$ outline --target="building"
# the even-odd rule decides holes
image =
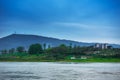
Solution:
[[[108,45],[106,44],[101,44],[101,48],[104,49],[108,49]]]
[[[108,44],[107,43],[103,44],[97,43],[94,45],[94,48],[103,49],[108,49]]]
[[[94,48],[100,48],[102,46],[98,43],[97,42],[94,46]]]

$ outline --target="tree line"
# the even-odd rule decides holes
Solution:
[[[38,44],[34,44],[30,45],[28,50],[26,51],[24,47],[20,46],[15,49],[16,48],[14,48],[7,50],[2,50],[1,53],[3,54],[12,53],[10,54],[18,52],[19,53],[26,53],[31,55],[35,55],[44,54],[45,56],[45,58],[50,59],[63,59],[68,56],[77,56],[75,57],[84,56],[82,55],[87,56],[95,56],[99,57],[97,56],[102,57],[116,57],[120,58],[120,50],[119,48],[105,49],[104,50],[100,49],[91,47],[93,46],[83,47],[75,45],[73,47],[71,43],[69,46],[67,46],[64,44],[62,44],[56,47],[50,47],[50,44],[49,47],[46,48],[46,44],[43,44],[43,45],[36,43]]]

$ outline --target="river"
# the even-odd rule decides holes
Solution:
[[[46,62],[0,62],[0,80],[120,80],[120,63],[68,63]]]

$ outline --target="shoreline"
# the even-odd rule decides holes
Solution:
[[[79,59],[72,60],[68,59],[70,60],[64,59],[66,60],[41,60],[29,59],[31,60],[27,59],[5,59],[7,60],[3,59],[0,59],[0,62],[70,62],[83,63],[94,63],[98,62],[103,63],[110,63],[108,62],[113,63],[120,63],[120,59],[116,58],[118,59],[114,58],[110,58],[112,59],[106,58],[94,58],[90,59],[81,59],[77,60]]]

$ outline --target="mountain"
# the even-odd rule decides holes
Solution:
[[[28,49],[28,47],[32,44],[39,43],[43,45],[45,43],[47,44],[45,45],[50,45],[52,47],[57,46],[61,44],[70,45],[71,43],[74,47],[74,45],[85,46],[91,46],[95,44],[96,43],[88,43],[73,41],[69,40],[59,39],[48,37],[33,35],[19,34],[13,34],[6,36],[7,37],[0,38],[0,50],[7,49],[15,48],[19,46],[22,46],[26,48],[24,49]],[[114,44],[108,44],[111,45],[114,47],[118,48],[119,47],[120,49],[120,45]]]

